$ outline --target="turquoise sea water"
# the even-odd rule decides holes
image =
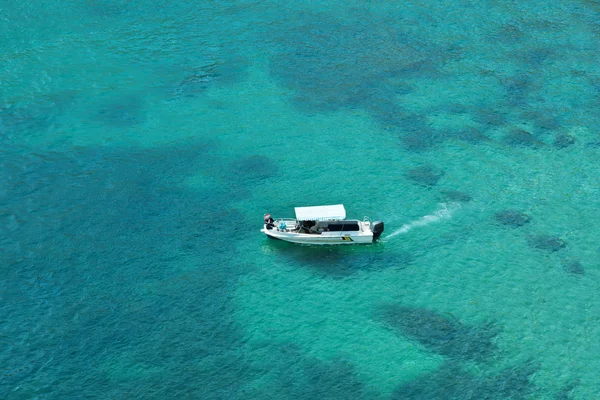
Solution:
[[[594,1],[425,1],[407,2],[303,1],[286,4],[272,1],[199,2],[82,0],[75,2],[7,0],[0,8],[0,399],[177,398],[232,399],[600,399],[600,214],[600,6]],[[293,216],[293,206],[345,203],[349,217],[382,219],[387,225],[380,242],[372,246],[335,248],[302,247],[267,240],[259,231],[265,211],[281,217]]]

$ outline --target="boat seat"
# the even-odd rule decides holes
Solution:
[[[311,227],[310,226],[309,232],[311,233],[320,234],[323,230],[323,228],[319,226],[315,225]]]

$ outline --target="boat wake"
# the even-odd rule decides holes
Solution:
[[[401,227],[385,237],[385,239],[389,239],[395,236],[406,233],[416,227],[421,227],[429,224],[435,222],[439,221],[443,219],[449,219],[453,214],[457,210],[461,208],[460,203],[456,202],[450,203],[439,203],[440,208],[433,213],[429,215],[424,216],[414,221],[405,224]]]

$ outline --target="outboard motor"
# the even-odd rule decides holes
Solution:
[[[375,241],[380,237],[384,230],[384,222],[382,221],[376,221],[372,224],[373,240],[374,241]]]

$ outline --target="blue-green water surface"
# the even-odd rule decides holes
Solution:
[[[393,399],[600,399],[600,111],[600,7],[595,1],[296,1],[202,1],[197,2],[90,0],[60,2],[6,0],[0,9],[0,399]],[[264,212],[291,218],[295,206],[345,203],[349,217],[383,219],[387,230],[373,246],[330,248],[297,246],[268,240],[260,232]]]

